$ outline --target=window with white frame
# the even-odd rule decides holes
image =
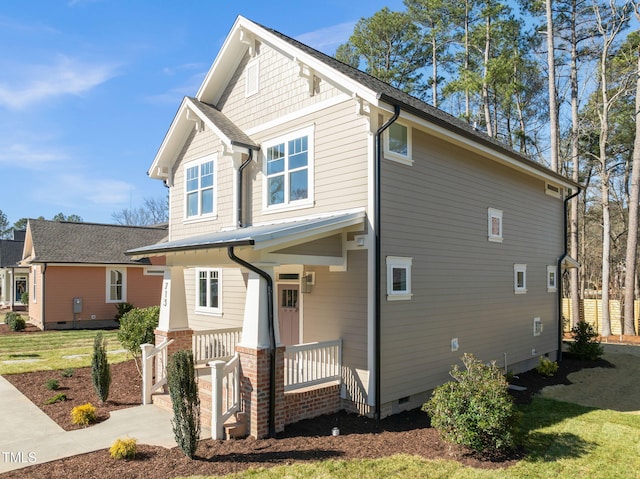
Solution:
[[[126,269],[108,268],[106,272],[107,277],[106,280],[107,287],[106,296],[106,303],[126,302]]]
[[[266,209],[303,205],[307,205],[313,201],[313,126],[289,134],[283,137],[265,143],[264,148],[265,154],[264,158],[265,164],[265,195],[264,202]]]
[[[389,159],[410,165],[413,164],[411,148],[411,128],[398,122],[393,122],[387,129],[384,136],[385,142],[385,156]]]
[[[248,63],[245,72],[246,77],[246,81],[245,96],[249,97],[259,92],[259,60],[256,58]]]
[[[193,218],[204,217],[214,214],[216,206],[215,189],[216,184],[215,171],[216,158],[215,155],[209,155],[205,157],[185,164],[185,190],[186,218]]]
[[[494,242],[503,242],[503,211],[493,208],[488,208],[488,240]]]
[[[547,268],[547,292],[557,292],[557,270],[556,266],[548,265]]]
[[[514,290],[515,294],[523,294],[527,292],[526,278],[527,264],[514,264]]]
[[[37,303],[37,271],[35,266],[34,265],[32,274],[33,280],[33,293],[32,298],[29,298],[35,303]]]
[[[387,270],[387,300],[391,301],[398,300],[408,300],[412,298],[411,281],[411,274],[412,258],[408,257],[387,256],[386,260]]]
[[[222,269],[198,268],[196,271],[196,311],[203,313],[218,314],[222,312],[221,283]]]

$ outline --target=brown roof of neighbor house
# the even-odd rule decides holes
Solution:
[[[149,259],[134,260],[124,254],[126,250],[160,242],[167,239],[167,225],[147,227],[41,220],[29,219],[27,234],[27,241],[31,241],[34,256],[26,260],[31,263],[111,264],[149,264]]]
[[[500,141],[475,128],[466,122],[426,103],[364,72],[310,47],[273,29],[256,23],[262,28],[288,43],[376,93],[378,98],[387,103],[400,106],[403,110],[479,143],[490,147],[497,151],[540,171],[555,177],[563,182],[579,186],[570,179],[553,171],[545,166],[534,161],[529,157],[514,150]]]

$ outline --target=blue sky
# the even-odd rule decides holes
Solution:
[[[52,217],[59,212],[80,215],[85,221],[110,223],[114,212],[141,206],[144,199],[162,197],[166,190],[160,181],[148,179],[146,173],[183,97],[195,94],[236,17],[240,15],[280,31],[329,54],[349,37],[356,21],[372,15],[385,5],[394,10],[403,10],[402,0],[325,0],[321,2],[240,0],[219,0],[182,2],[162,0],[34,0],[26,3],[20,0],[3,0],[0,4],[0,169],[2,181],[0,207],[11,224],[23,217]]]

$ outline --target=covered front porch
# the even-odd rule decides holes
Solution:
[[[202,426],[210,425],[212,438],[226,438],[237,422],[248,422],[247,434],[259,438],[283,430],[286,424],[342,409],[345,392],[344,384],[352,374],[344,375],[343,336],[339,327],[340,319],[331,317],[331,308],[327,306],[327,318],[323,314],[321,297],[312,298],[317,284],[316,271],[323,276],[322,288],[332,287],[326,279],[330,271],[347,271],[347,250],[362,249],[361,257],[366,265],[366,242],[355,237],[364,230],[364,213],[360,212],[315,220],[303,226],[286,223],[259,235],[249,227],[235,232],[247,234],[247,239],[227,239],[218,243],[196,241],[200,246],[189,250],[170,251],[178,245],[163,245],[168,265],[163,286],[160,321],[156,334],[156,345],[143,346],[144,368],[144,403],[151,402],[153,394],[166,386],[166,358],[177,349],[192,349],[200,380]],[[230,286],[225,290],[220,282],[211,282],[206,292],[211,295],[215,288],[216,300],[224,294],[225,305],[242,301],[241,319],[235,318],[230,307],[210,319],[215,326],[206,330],[193,313],[198,307],[199,297],[190,281],[212,281],[213,275],[196,275],[206,264],[207,268],[223,268],[215,279],[229,278]],[[357,316],[366,329],[366,303]],[[366,277],[355,271],[363,284],[354,289],[366,289]],[[355,284],[352,278],[344,284]]]

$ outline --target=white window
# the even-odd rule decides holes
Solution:
[[[515,294],[523,294],[527,292],[526,280],[526,276],[527,264],[514,264],[514,290]]]
[[[543,331],[543,325],[542,321],[540,317],[537,317],[533,318],[533,336],[540,336]]]
[[[551,265],[547,265],[547,292],[557,292],[557,268]]]
[[[245,96],[249,97],[259,92],[259,63],[258,58],[254,60],[250,61],[247,65],[245,73],[246,77],[246,81]]]
[[[107,288],[106,295],[106,303],[126,302],[126,269],[114,269],[107,269],[106,274],[106,284]]]
[[[503,212],[504,211],[492,208],[488,208],[488,240],[494,242],[503,242]]]
[[[387,270],[387,301],[404,300],[408,300],[412,298],[411,283],[411,274],[412,258],[406,257],[387,256],[386,260]]]
[[[215,155],[209,155],[196,161],[190,162],[185,165],[185,190],[186,218],[193,218],[209,216],[214,215],[216,206],[215,189],[216,184],[215,171],[216,159]]]
[[[203,313],[218,314],[222,312],[221,283],[221,278],[222,274],[220,269],[199,268],[196,271],[196,311]]]
[[[32,298],[29,299],[36,303],[37,303],[37,271],[35,266],[34,265],[32,274],[33,280],[33,293]]]
[[[385,150],[387,158],[393,160],[409,165],[413,164],[411,148],[411,128],[397,122],[393,122],[387,129],[384,136],[385,140]]]
[[[275,140],[265,143],[264,152],[265,185],[264,202],[266,209],[276,209],[289,206],[305,206],[313,203],[313,127],[297,131]]]

